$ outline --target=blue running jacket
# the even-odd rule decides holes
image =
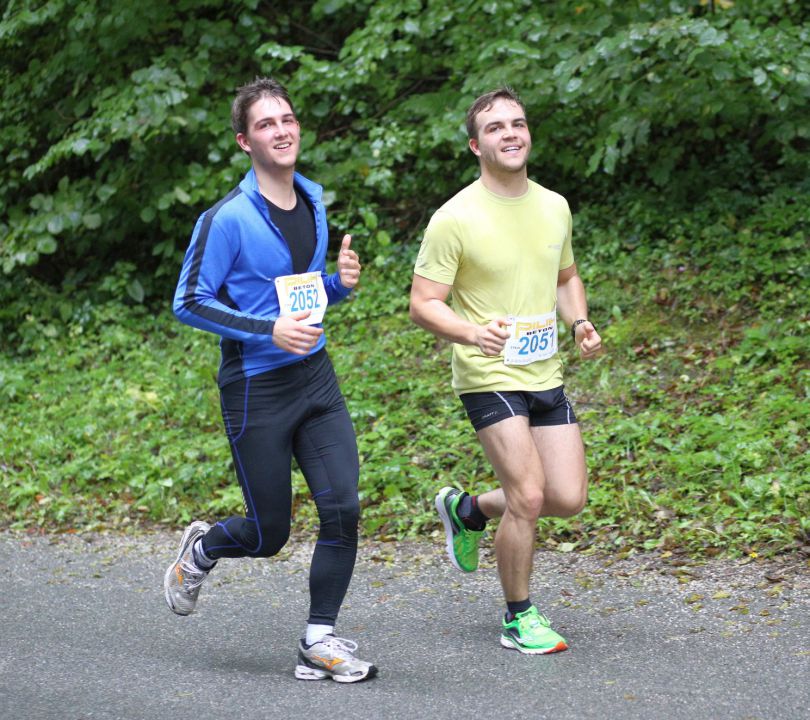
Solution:
[[[273,323],[279,314],[279,302],[274,282],[276,277],[294,273],[288,247],[278,228],[272,223],[266,203],[259,190],[255,174],[252,167],[237,187],[214,206],[201,215],[196,224],[184,260],[174,298],[173,310],[179,320],[189,325],[220,335],[222,358],[218,379],[219,386],[302,360],[304,356],[289,353],[272,344]],[[315,211],[316,247],[308,271],[321,271],[329,304],[343,300],[352,291],[341,286],[337,272],[328,276],[325,271],[328,230],[321,186],[296,173],[294,184],[308,199]],[[326,343],[324,333],[310,354],[319,351]]]

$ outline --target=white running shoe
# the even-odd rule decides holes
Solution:
[[[377,668],[371,663],[357,659],[353,654],[357,649],[357,643],[349,640],[331,635],[326,635],[322,640],[307,647],[303,641],[299,642],[298,655],[298,663],[295,669],[295,678],[303,680],[320,680],[328,678],[340,683],[351,683],[373,678],[377,673]]]
[[[164,578],[164,592],[167,604],[174,613],[185,616],[190,614],[194,610],[201,586],[210,571],[201,569],[195,564],[192,552],[192,547],[195,541],[207,533],[210,528],[208,523],[201,521],[194,521],[186,529],[181,539],[179,550],[176,560],[167,569]]]

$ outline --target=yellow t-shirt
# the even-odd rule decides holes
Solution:
[[[571,242],[572,220],[567,201],[560,195],[530,180],[527,193],[517,198],[501,197],[489,191],[479,179],[450,199],[433,215],[425,232],[415,266],[415,274],[435,282],[452,286],[451,307],[460,317],[481,326],[500,316],[533,316],[555,311],[558,272],[574,264]],[[562,385],[562,364],[558,354],[526,365],[505,365],[501,356],[486,356],[475,346],[454,344],[452,361],[453,387],[457,394],[485,391],[544,390]]]

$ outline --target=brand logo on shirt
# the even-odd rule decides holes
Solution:
[[[559,244],[549,244],[547,247],[551,249],[557,250],[561,249],[562,246]]]

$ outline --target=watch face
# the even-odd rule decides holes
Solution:
[[[587,322],[587,320],[583,319],[579,319],[575,321],[574,321],[571,327],[571,331],[572,339],[576,340],[575,339],[576,335],[576,330],[577,326],[583,323]]]

